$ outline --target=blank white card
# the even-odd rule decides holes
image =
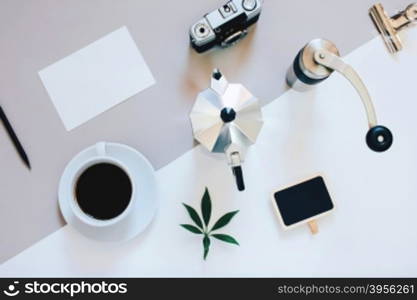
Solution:
[[[68,131],[84,123],[123,101],[154,84],[155,80],[144,59],[126,27],[122,27],[87,46],[40,71],[39,75],[63,122],[65,127]]]

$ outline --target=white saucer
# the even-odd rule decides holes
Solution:
[[[129,166],[133,173],[132,180],[134,180],[137,188],[135,207],[129,213],[125,218],[116,224],[103,227],[98,227],[87,224],[76,217],[70,206],[71,198],[73,194],[72,187],[70,181],[83,163],[97,156],[97,151],[94,145],[84,150],[78,154],[68,163],[60,180],[58,193],[60,209],[65,221],[86,237],[96,240],[111,242],[117,242],[129,240],[143,231],[151,222],[156,212],[157,206],[157,195],[156,182],[153,168],[149,161],[140,153],[134,149],[125,145],[113,143],[106,143],[106,155],[114,158]]]

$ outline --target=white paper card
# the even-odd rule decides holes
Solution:
[[[71,130],[84,123],[139,92],[153,85],[155,81],[150,70],[126,27],[122,27],[67,57],[47,67],[39,72],[40,77],[67,130]]]

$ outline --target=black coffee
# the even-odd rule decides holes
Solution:
[[[94,218],[101,220],[108,220],[116,217],[122,213],[127,207],[130,201],[132,194],[132,185],[129,177],[124,170],[117,166],[109,163],[99,163],[88,168],[81,174],[76,183],[75,188],[75,196],[79,206],[83,212]]]

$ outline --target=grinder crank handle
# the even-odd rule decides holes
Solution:
[[[317,63],[338,72],[346,78],[351,83],[358,93],[361,99],[365,109],[368,121],[369,128],[370,128],[367,134],[366,139],[368,146],[371,150],[378,152],[382,152],[387,150],[392,146],[393,138],[391,131],[386,127],[378,125],[375,109],[367,88],[355,70],[349,65],[344,62],[340,57],[325,49],[319,49],[314,54],[314,58]]]

